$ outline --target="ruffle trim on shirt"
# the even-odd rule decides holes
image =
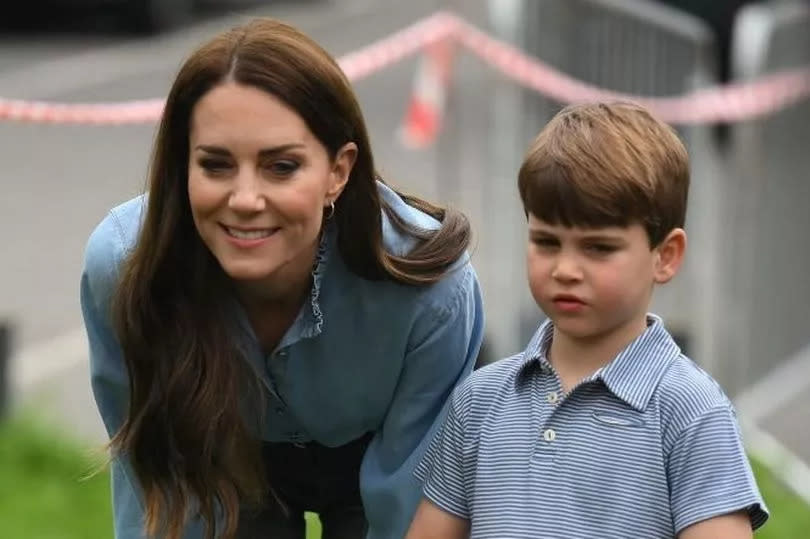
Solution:
[[[312,286],[310,296],[311,318],[311,323],[302,332],[304,337],[308,338],[316,336],[321,333],[324,319],[319,300],[323,277],[331,248],[335,231],[334,226],[330,223],[325,228],[319,244],[313,265],[312,276]]]

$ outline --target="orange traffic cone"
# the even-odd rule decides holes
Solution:
[[[422,149],[434,143],[441,130],[442,120],[446,96],[450,83],[454,50],[453,43],[449,40],[444,40],[431,45],[427,48],[421,60],[416,76],[413,89],[404,118],[399,130],[399,140],[407,149]]]

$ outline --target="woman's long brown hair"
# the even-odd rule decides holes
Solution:
[[[262,504],[266,492],[257,432],[260,390],[257,379],[240,351],[238,331],[228,310],[229,286],[226,275],[196,233],[190,213],[187,185],[190,119],[194,105],[209,89],[228,80],[262,89],[295,109],[333,158],[340,147],[352,140],[358,147],[357,160],[335,210],[339,252],[351,270],[366,279],[389,279],[418,286],[438,281],[467,249],[470,239],[470,224],[462,214],[413,197],[404,197],[409,204],[432,215],[443,224],[437,231],[414,230],[381,201],[376,186],[377,177],[364,121],[350,84],[334,60],[318,44],[288,25],[269,19],[259,19],[219,35],[193,53],[181,68],[170,91],[155,142],[150,170],[147,210],[137,244],[124,263],[112,307],[112,319],[123,350],[130,381],[128,414],[110,444],[114,454],[128,457],[145,496],[147,534],[179,538],[189,517],[200,516],[206,521],[207,537],[234,537],[241,504]],[[418,246],[406,257],[393,256],[383,249],[381,211],[398,227],[420,238]]]

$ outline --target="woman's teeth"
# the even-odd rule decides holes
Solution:
[[[276,229],[265,229],[245,231],[232,228],[226,226],[227,233],[232,236],[238,239],[243,239],[247,240],[260,239],[265,238],[271,235]]]

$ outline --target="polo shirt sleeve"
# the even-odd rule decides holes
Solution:
[[[458,517],[470,519],[466,482],[466,471],[468,467],[465,458],[465,434],[460,414],[462,394],[468,384],[464,384],[454,391],[446,418],[415,471],[415,475],[419,481],[423,483],[423,496],[443,510]]]
[[[684,429],[677,438],[669,455],[667,472],[670,488],[670,502],[676,535],[692,524],[708,519],[743,510],[747,512],[753,529],[760,527],[768,518],[768,512],[755,481],[751,467],[743,447],[740,431],[733,408],[727,404],[706,411]]]

